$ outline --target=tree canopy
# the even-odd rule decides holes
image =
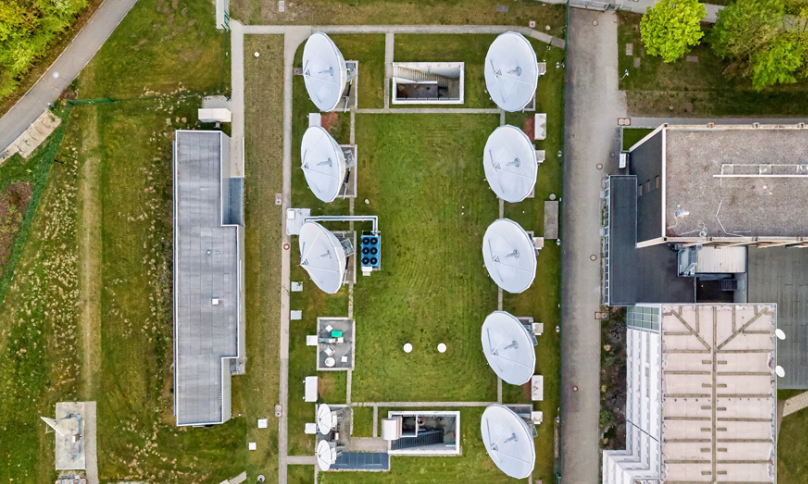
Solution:
[[[727,74],[751,78],[755,89],[760,90],[770,85],[793,83],[799,79],[808,76],[808,35],[805,30],[808,25],[808,4],[801,0],[739,0],[718,12],[717,21],[710,38],[713,52],[731,63],[726,70]]]
[[[44,55],[49,47],[58,36],[74,22],[76,17],[87,5],[87,0],[0,0],[0,99],[9,95],[17,87],[20,77],[29,70],[33,62]]]
[[[649,55],[661,56],[664,62],[673,62],[682,58],[693,46],[697,45],[704,34],[701,29],[700,23],[707,15],[706,7],[697,0],[660,0],[653,8],[649,7],[641,20],[640,27],[641,38]]]

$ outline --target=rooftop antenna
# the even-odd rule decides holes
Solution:
[[[509,31],[499,35],[491,45],[487,53],[484,72],[487,89],[495,103],[504,111],[513,112],[522,110],[534,97],[538,81],[538,68],[536,54],[530,42],[523,36],[517,32]]]
[[[342,54],[332,40],[324,32],[316,32],[307,39],[303,53],[303,66],[304,80],[308,94],[312,101],[319,110],[327,112],[335,110],[342,99],[347,84],[354,75],[353,69],[349,70]]]
[[[535,369],[536,355],[534,348],[536,342],[519,319],[505,311],[495,311],[487,316],[483,324],[481,337],[484,354],[489,364],[501,380],[513,385],[522,385],[530,381]]]
[[[313,281],[324,292],[332,294],[338,292],[344,280],[347,257],[343,245],[333,233],[318,223],[309,221],[302,225],[299,236],[299,243],[301,255],[301,266],[306,270]]]
[[[516,294],[523,292],[532,285],[536,271],[536,253],[532,238],[524,230],[518,223],[506,218],[494,221],[487,229],[483,241],[483,252],[484,262],[489,274],[499,287],[508,292]]]
[[[504,125],[494,130],[486,142],[483,164],[486,178],[491,188],[500,199],[510,203],[516,203],[525,199],[533,192],[537,178],[538,165],[534,144],[522,130],[514,126]]]
[[[525,421],[511,409],[499,404],[492,404],[485,409],[481,421],[481,431],[484,445],[489,456],[499,469],[507,475],[516,479],[524,479],[532,473],[535,463],[535,448],[532,436],[532,431]]]
[[[339,194],[344,184],[348,167],[346,159],[341,147],[327,131],[319,125],[308,128],[304,134],[301,144],[301,164],[309,187],[317,198],[327,203],[332,202]]]

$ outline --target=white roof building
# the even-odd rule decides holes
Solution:
[[[349,79],[346,65],[343,55],[331,39],[324,32],[315,32],[308,39],[305,45],[303,55],[303,73],[305,85],[310,98],[317,108],[327,112],[335,109],[342,97],[345,86]]]
[[[533,470],[535,463],[535,448],[532,432],[525,421],[509,408],[499,404],[492,404],[484,411],[481,422],[481,432],[486,451],[498,468],[510,477],[517,479],[523,479],[529,476]]]
[[[503,110],[512,112],[521,110],[527,106],[535,94],[539,78],[536,54],[529,40],[520,34],[510,31],[499,35],[490,46],[485,61],[484,73],[487,90],[496,104]]]
[[[338,292],[342,285],[346,269],[347,258],[343,246],[334,234],[317,222],[307,222],[302,226],[299,236],[299,243],[301,258],[301,265],[308,273],[314,283],[324,292],[332,294]]]
[[[626,451],[603,451],[603,484],[631,484],[647,478],[669,483],[726,482],[776,483],[776,350],[775,343],[776,309],[774,305],[716,305],[687,304],[683,305],[646,305],[629,307],[627,315],[627,352]]]
[[[536,267],[536,253],[533,241],[529,234],[517,223],[507,218],[495,220],[488,228],[484,236],[482,248],[485,266],[493,280],[504,290],[510,293],[520,293],[530,287],[535,277]]]
[[[505,311],[495,311],[487,316],[482,327],[482,339],[483,351],[489,364],[499,378],[512,385],[522,385],[530,381],[535,369],[536,357],[534,346],[534,340],[523,325],[516,317]]]
[[[346,160],[341,147],[325,129],[319,126],[313,126],[308,128],[304,134],[301,145],[301,163],[308,185],[317,198],[327,203],[332,202],[339,194],[346,176]]]
[[[538,166],[534,144],[522,130],[510,125],[504,125],[496,129],[489,137],[485,147],[483,163],[487,181],[497,196],[507,202],[514,203],[520,202],[530,195],[534,188],[537,177]]]

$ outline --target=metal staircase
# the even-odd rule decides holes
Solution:
[[[395,78],[418,83],[435,83],[442,87],[448,86],[449,78],[436,74],[422,71],[403,66],[395,65],[393,74]]]
[[[391,442],[390,450],[400,450],[444,443],[444,431],[437,429],[432,430],[421,431],[420,430],[417,437],[405,437]]]

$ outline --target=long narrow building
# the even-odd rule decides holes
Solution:
[[[231,375],[244,373],[244,282],[243,259],[244,247],[243,178],[230,176],[229,137],[219,131],[200,131],[178,130],[175,135],[173,164],[174,182],[174,411],[178,426],[197,426],[224,423],[231,417]]]

